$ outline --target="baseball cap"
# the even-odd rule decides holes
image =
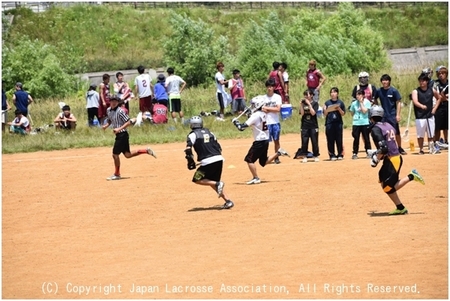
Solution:
[[[97,87],[97,85],[93,83],[91,83],[89,88],[93,88],[96,89]]]
[[[157,78],[160,82],[161,81],[165,80],[165,75],[163,74],[159,74]]]
[[[441,67],[442,68],[446,66],[441,65],[437,67],[435,71],[437,72],[440,71]]]
[[[17,82],[16,85],[17,87],[22,88],[23,86],[21,82]]]

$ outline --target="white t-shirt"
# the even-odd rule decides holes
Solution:
[[[139,87],[138,88],[138,93],[140,98],[142,98],[147,97],[152,95],[151,86],[151,82],[152,80],[149,74],[144,73],[139,75],[135,78],[135,86]]]
[[[289,81],[289,76],[287,72],[285,70],[282,75],[283,76],[283,80],[285,83]]]
[[[22,115],[23,116],[19,119],[17,116],[14,120],[13,123],[19,124],[22,123],[22,127],[26,128],[30,125],[29,121],[26,117]]]
[[[225,79],[221,72],[217,72],[215,76],[215,80],[217,89],[217,92],[224,94],[226,93],[225,91],[225,87],[219,82],[225,80]]]
[[[265,113],[261,111],[257,111],[251,114],[250,118],[244,123],[252,127],[253,137],[255,141],[261,141],[268,140],[269,138],[269,133],[266,122],[266,113]]]
[[[266,94],[265,97],[266,97],[266,101],[264,106],[271,107],[281,106],[280,107],[281,110],[282,100],[281,96],[275,93],[270,97]],[[268,125],[281,123],[280,122],[279,117],[279,112],[271,112],[267,113],[267,123]]]
[[[165,82],[165,86],[167,90],[168,95],[171,97],[179,97],[180,95],[180,85],[186,82],[179,76],[177,75],[171,75],[169,76],[168,76]]]

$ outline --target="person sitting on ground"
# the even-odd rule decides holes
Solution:
[[[12,122],[8,122],[8,125],[10,125],[10,132],[12,133],[16,133],[24,135],[30,133],[31,129],[30,123],[28,119],[23,114],[19,109],[15,109],[15,118]]]
[[[57,115],[54,121],[56,130],[57,129],[72,130],[75,130],[77,121],[75,117],[70,111],[70,106],[66,105],[65,104],[62,108],[62,112]]]

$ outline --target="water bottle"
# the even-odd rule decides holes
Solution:
[[[413,140],[410,140],[409,144],[410,142],[410,151],[415,151],[415,147],[414,142]]]
[[[323,110],[321,106],[319,106],[317,113],[318,118],[323,118]]]

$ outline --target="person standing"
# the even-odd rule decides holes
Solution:
[[[274,83],[274,93],[280,95],[283,104],[285,100],[285,88],[283,76],[282,72],[280,70],[280,63],[275,61],[272,65],[273,66],[273,70],[269,73],[267,80],[272,80]]]
[[[131,123],[129,116],[119,107],[119,98],[114,95],[110,98],[111,107],[107,109],[107,116],[106,123],[102,127],[105,131],[111,124],[112,126],[113,132],[116,136],[112,152],[112,156],[114,161],[115,170],[113,175],[107,178],[107,180],[121,180],[120,167],[120,158],[119,156],[122,152],[126,158],[131,158],[143,154],[148,154],[156,158],[155,152],[151,148],[136,150],[138,151],[130,151],[129,136],[127,128]]]
[[[149,74],[145,72],[144,66],[140,65],[137,69],[139,75],[135,79],[134,87],[135,89],[135,95],[138,95],[139,99],[139,111],[143,114],[146,112],[152,112],[152,95],[154,95],[154,89],[152,84],[152,80]]]
[[[100,124],[103,124],[107,116],[106,115],[107,110],[110,106],[110,84],[109,86],[110,79],[110,75],[108,74],[103,74],[102,78],[103,82],[99,85],[100,97],[100,103],[99,107],[98,114],[101,120],[100,119]]]
[[[284,85],[284,95],[285,95],[284,99],[284,103],[286,104],[290,104],[289,89],[289,76],[287,70],[288,66],[287,63],[283,62],[281,64],[280,62],[279,70],[281,71],[283,79]]]
[[[224,112],[225,108],[228,104],[228,99],[229,95],[228,94],[225,90],[225,85],[228,84],[228,80],[225,80],[225,78],[223,74],[224,69],[224,65],[221,61],[216,64],[217,73],[215,74],[216,92],[216,96],[219,104],[220,110],[220,114],[218,118],[217,116],[217,120],[222,121],[224,121]]]
[[[449,112],[448,111],[448,71],[446,67],[440,66],[438,74],[439,74],[439,78],[435,82],[434,89],[439,93],[441,97],[441,101],[439,105],[436,110],[435,116],[435,140],[438,146],[442,148],[448,148],[448,125],[449,121],[448,116]],[[440,142],[441,134],[441,130],[443,133],[443,142]]]
[[[169,100],[169,108],[173,119],[175,123],[177,122],[176,118],[176,114],[178,112],[181,123],[184,124],[184,114],[182,110],[181,101],[181,94],[186,86],[186,82],[179,76],[174,74],[174,68],[170,67],[167,70],[168,76],[165,82],[165,87],[167,91]]]
[[[282,102],[282,99],[280,95],[275,93],[275,89],[276,85],[272,79],[268,79],[265,84],[267,92],[265,96],[265,101],[262,110],[266,115],[266,121],[269,132],[269,141],[270,143],[273,139],[275,152],[277,152],[280,148],[280,135],[281,133],[280,114]],[[279,164],[281,163],[278,157],[274,161],[275,164]]]
[[[315,60],[310,60],[309,64],[309,68],[306,72],[306,84],[307,88],[311,91],[314,96],[313,97],[313,101],[320,103],[319,100],[320,94],[320,90],[326,79],[326,78],[321,71],[316,68],[317,64]]]
[[[422,73],[418,76],[419,86],[411,92],[414,108],[414,112],[416,120],[416,131],[419,148],[419,155],[423,155],[424,153],[423,149],[425,132],[428,138],[429,154],[436,154],[436,149],[434,146],[435,122],[434,116],[436,112],[437,107],[439,107],[441,100],[439,93],[428,85],[430,78],[426,73]],[[433,106],[433,96],[437,99],[436,104]]]
[[[343,160],[343,121],[342,116],[346,114],[345,105],[343,101],[339,99],[339,89],[336,87],[332,87],[330,90],[330,99],[325,102],[323,110],[326,118],[325,124],[326,132],[327,143],[328,153],[331,161]],[[337,154],[335,151],[335,144],[337,149]]]
[[[123,101],[124,105],[128,112],[129,112],[129,102],[134,96],[127,82],[123,81],[124,76],[122,72],[118,72],[116,73],[116,77],[117,81],[114,84],[114,93]]]
[[[224,190],[224,183],[221,179],[224,159],[221,153],[222,151],[221,147],[215,135],[208,129],[203,127],[203,120],[198,116],[194,116],[189,120],[191,131],[187,137],[187,143],[185,151],[185,157],[188,163],[188,169],[192,170],[196,168],[196,164],[193,156],[192,148],[194,149],[197,155],[197,159],[200,163],[200,167],[196,171],[191,181],[199,185],[209,186],[217,192],[219,198],[222,198],[225,202],[222,208],[227,209],[233,208],[234,204],[228,197]]]
[[[357,99],[350,104],[349,110],[353,118],[352,126],[353,146],[353,152],[352,159],[358,159],[359,146],[360,136],[362,136],[364,143],[364,147],[366,152],[366,156],[369,157],[369,153],[368,153],[371,148],[369,133],[369,110],[371,106],[371,102],[365,98],[365,92],[362,90],[358,90],[356,94]]]
[[[100,101],[100,97],[98,92],[96,91],[97,87],[95,84],[90,84],[89,90],[87,91],[86,98],[86,106],[88,117],[88,125],[90,126],[94,126],[94,117],[96,117],[98,121],[99,122],[100,122],[99,111]]]
[[[414,169],[405,177],[401,179],[399,176],[403,161],[402,157],[396,144],[394,137],[396,132],[393,126],[387,122],[382,122],[384,111],[382,107],[375,105],[370,108],[370,117],[373,124],[370,132],[374,143],[377,148],[377,150],[371,154],[371,166],[375,168],[380,161],[383,161],[382,166],[379,171],[379,181],[383,190],[389,197],[396,206],[395,210],[389,212],[389,215],[400,215],[407,214],[408,212],[407,208],[403,205],[398,196],[397,191],[402,188],[411,181],[416,181],[422,184],[425,184],[424,180],[418,172]]]
[[[233,78],[229,80],[228,85],[229,90],[230,88],[230,92],[232,100],[232,110],[233,114],[238,115],[242,113],[246,108],[246,104],[245,101],[246,97],[245,93],[244,84],[242,79],[240,75],[240,71],[238,69],[234,69],[236,70],[233,70]]]
[[[302,143],[301,152],[301,156],[304,156],[301,162],[306,164],[308,161],[307,154],[308,156],[308,146],[309,140],[311,140],[313,157],[315,162],[319,162],[319,129],[317,117],[317,113],[319,106],[318,102],[313,101],[313,95],[310,90],[306,89],[303,94],[304,98],[300,103],[300,109],[299,114],[301,114],[301,139]]]
[[[236,126],[238,130],[243,131],[250,126],[252,127],[254,141],[243,161],[247,162],[247,163],[253,179],[247,182],[247,185],[257,184],[262,183],[257,173],[255,162],[258,161],[262,167],[271,162],[280,156],[289,156],[285,150],[281,148],[277,150],[275,154],[268,156],[269,138],[269,132],[266,120],[266,113],[262,111],[262,109],[267,99],[265,95],[255,97],[251,100],[252,112],[251,116],[242,124],[235,118],[232,120],[234,125]]]
[[[33,102],[33,98],[28,93],[23,90],[23,86],[21,82],[17,82],[15,86],[16,91],[14,92],[13,97],[13,103],[16,107],[24,116],[28,116],[28,106]]]
[[[399,123],[401,119],[401,110],[402,104],[401,100],[402,98],[398,90],[391,86],[391,77],[387,74],[383,74],[380,79],[382,87],[379,88],[375,96],[380,99],[379,100],[384,112],[383,122],[388,122],[393,126],[396,131],[396,135],[395,137],[400,154],[405,155],[407,154],[401,146],[401,141],[402,141],[400,133]]]
[[[371,105],[378,104],[377,100],[377,90],[376,86],[373,85],[369,83],[369,75],[368,73],[363,71],[364,72],[360,72],[358,76],[359,84],[354,86],[352,93],[353,100],[354,99],[356,99],[356,92],[359,90],[363,90],[365,93],[365,98],[369,100],[369,101],[373,104]]]
[[[7,96],[5,91],[4,88],[4,81],[2,81],[2,132],[5,132],[6,128],[7,118],[7,113],[11,108],[7,100]]]

